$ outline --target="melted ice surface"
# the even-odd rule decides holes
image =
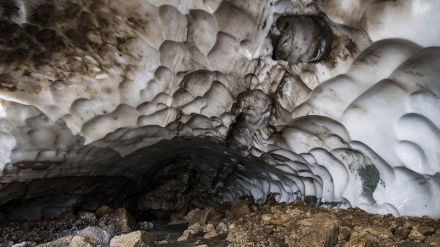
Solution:
[[[105,170],[112,165],[131,168],[148,156],[151,161],[144,170],[160,166],[165,158],[152,158],[157,151],[148,149],[161,141],[176,138],[208,138],[223,146],[214,155],[225,153],[225,159],[202,159],[208,165],[195,169],[211,178],[213,166],[222,174],[222,180],[212,184],[212,190],[224,200],[232,201],[243,195],[251,195],[261,203],[269,193],[276,193],[278,202],[287,202],[314,197],[322,204],[344,207],[359,207],[373,213],[440,217],[440,14],[440,0],[363,1],[331,0],[322,5],[317,1],[225,1],[221,0],[149,1],[28,1],[11,1],[0,6],[0,172],[0,204],[6,204],[13,199],[6,187],[13,182],[29,183],[35,179],[75,176],[119,175],[125,172],[119,168]],[[276,32],[274,23],[281,15],[318,16],[321,11],[332,34],[331,49],[325,59],[312,63],[297,60],[306,53],[309,58],[320,39],[308,36],[311,19],[300,19],[308,25],[295,25],[289,31],[297,39],[292,43],[296,48],[295,61],[274,60],[271,36]],[[195,142],[191,148],[170,140],[168,149],[180,154],[184,151],[196,153],[206,144]],[[70,207],[77,202],[70,201],[61,207]],[[174,157],[172,153],[158,152],[163,156]],[[144,154],[134,154],[135,150],[144,150]],[[32,196],[25,188],[22,193]],[[141,178],[132,178],[140,184]]]

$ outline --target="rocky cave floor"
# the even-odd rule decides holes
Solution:
[[[252,204],[250,199],[243,198],[232,204],[224,204],[210,207],[181,210],[173,213],[168,221],[144,221],[139,217],[135,218],[126,208],[113,209],[106,206],[101,207],[95,212],[86,212],[82,211],[64,218],[33,221],[3,223],[0,227],[0,246],[39,246],[43,247],[62,246],[80,247],[105,246],[200,246],[346,246],[440,246],[440,221],[427,218],[402,217],[396,218],[390,215],[373,215],[358,209],[332,209],[310,206],[302,202],[297,202],[290,204],[277,204],[270,200],[263,205]]]

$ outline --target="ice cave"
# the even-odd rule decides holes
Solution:
[[[138,208],[146,210],[172,210],[191,200],[210,200],[218,202],[232,202],[245,195],[262,204],[270,194],[280,203],[301,200],[313,205],[336,208],[359,208],[370,213],[440,218],[440,1],[436,0],[147,0],[1,0],[0,5],[0,221],[26,220],[61,216],[80,210],[95,210],[98,206],[133,201]]]

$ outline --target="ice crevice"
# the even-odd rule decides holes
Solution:
[[[251,196],[261,204],[271,193],[279,203],[300,200],[328,207],[358,207],[371,213],[440,217],[440,27],[440,2],[435,0],[361,1],[244,0],[130,1],[85,0],[35,1],[8,0],[0,3],[0,220],[16,220],[65,215],[79,209],[93,210],[100,205],[132,200],[143,210],[174,210],[196,198],[218,202],[233,201],[242,196]]]

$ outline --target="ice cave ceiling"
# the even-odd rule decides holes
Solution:
[[[99,205],[137,196],[139,207],[158,209],[176,209],[189,195],[207,197],[220,201],[232,201],[241,196],[252,196],[258,202],[263,202],[268,194],[274,194],[279,202],[302,200],[325,206],[358,207],[372,213],[440,217],[440,0],[396,0],[392,1],[354,0],[117,0],[0,0],[0,219],[14,220],[63,215],[77,208],[92,209]]]

